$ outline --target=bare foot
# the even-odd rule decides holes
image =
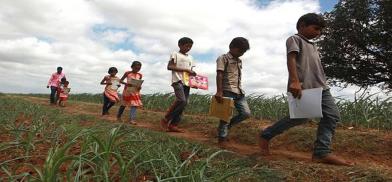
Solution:
[[[225,138],[218,137],[218,145],[217,143],[218,147],[220,147],[226,149],[234,147],[233,145],[236,145],[232,142],[234,141],[232,141],[227,137],[223,137]]]
[[[320,158],[313,156],[312,159],[313,162],[329,164],[337,165],[348,166],[354,166],[354,163],[349,161],[347,161],[332,154],[329,154],[325,156],[321,158]]]
[[[270,155],[269,146],[269,141],[261,137],[259,140],[259,146],[261,150],[261,155],[268,156],[266,155]]]
[[[132,125],[137,125],[137,122],[132,120],[128,122]]]
[[[167,132],[173,132],[184,133],[185,131],[179,128],[175,125],[169,125],[167,129]]]
[[[122,118],[121,117],[117,117],[116,121],[118,122],[122,122]]]
[[[167,130],[168,126],[168,122],[164,117],[162,120],[161,118],[160,124],[161,128],[165,130]]]

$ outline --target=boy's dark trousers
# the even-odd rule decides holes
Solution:
[[[314,144],[314,149],[313,156],[320,158],[324,157],[331,152],[330,148],[332,136],[333,136],[335,132],[336,124],[340,119],[340,114],[332,96],[329,89],[322,91],[322,112],[323,116],[320,121],[318,127],[317,134],[317,138]],[[285,117],[264,130],[261,134],[261,137],[267,140],[269,140],[278,135],[282,133],[292,127],[305,123],[310,120],[308,118],[292,119]]]
[[[50,87],[51,91],[50,96],[50,102],[51,104],[55,104],[56,103],[58,98],[56,97],[57,87],[51,86]]]
[[[184,84],[180,81],[172,84],[173,89],[174,87],[174,91],[176,98],[176,99],[168,110],[166,116],[165,114],[165,118],[167,121],[171,121],[170,124],[172,125],[176,125],[180,122],[182,114],[188,102],[190,87],[183,85]]]
[[[108,114],[109,109],[116,103],[111,101],[110,100],[104,93],[103,95],[103,102],[102,115]]]

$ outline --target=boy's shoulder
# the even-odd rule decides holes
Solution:
[[[221,60],[225,61],[232,60],[237,60],[229,53],[231,52],[226,52],[228,53],[225,53],[221,55],[217,58],[217,60]],[[240,58],[236,58],[240,61],[242,60]]]
[[[292,41],[298,42],[302,42],[312,44],[314,44],[314,42],[313,42],[310,40],[309,40],[303,36],[299,34],[295,34],[293,35],[288,37],[286,41],[287,43],[290,42],[294,42]]]
[[[218,59],[226,58],[230,58],[231,54],[230,56],[230,53],[223,53],[225,54],[220,54],[222,55],[218,56]]]
[[[289,36],[286,40],[286,41],[293,40],[299,40],[302,38],[297,34],[296,34]]]
[[[177,61],[177,59],[181,61],[193,61],[193,56],[189,54],[184,55],[184,54],[178,52],[174,52],[171,54],[171,58],[176,59]]]

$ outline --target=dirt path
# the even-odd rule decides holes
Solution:
[[[276,161],[287,160],[295,161],[309,165],[310,163],[314,164],[311,160],[311,154],[303,152],[293,151],[283,147],[273,148],[271,152],[272,155],[266,157],[260,155],[258,145],[253,145],[240,143],[232,140],[226,145],[222,146],[218,145],[215,137],[205,133],[195,131],[191,131],[186,129],[184,133],[177,133],[167,132],[168,135],[202,143],[210,146],[217,147],[232,151],[238,154],[255,157],[258,160]],[[369,154],[365,156],[361,155],[357,156],[346,153],[340,153],[337,155],[342,155],[343,157],[348,158],[356,163],[356,167],[365,169],[370,168],[378,168],[387,171],[387,173],[392,174],[392,156],[386,157],[383,155],[377,155]],[[100,104],[81,102],[77,102],[81,104],[74,104],[60,109],[72,114],[85,114],[90,115],[113,122],[117,122],[115,116],[108,116],[102,117],[98,111],[90,112],[83,109],[83,105],[90,105],[96,107],[100,106]],[[158,123],[146,122],[141,122],[136,125],[131,126],[152,130],[165,132],[160,127]],[[57,107],[55,106],[49,106],[47,99],[34,97],[22,97],[29,101],[50,107]],[[143,110],[139,113],[141,114],[155,111],[150,111]],[[386,135],[384,139],[392,139],[391,135]],[[327,164],[325,168],[329,168]]]

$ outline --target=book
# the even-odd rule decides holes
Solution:
[[[308,89],[302,90],[302,95],[300,99],[294,98],[290,92],[286,93],[288,94],[288,101],[290,118],[292,119],[297,118],[321,118],[322,116],[321,100],[322,98],[322,88],[315,88],[311,89]]]
[[[120,86],[120,79],[118,78],[111,78],[110,80],[112,84],[111,84],[109,88],[112,90],[117,91]]]
[[[190,76],[189,79],[189,86],[192,88],[207,90],[208,90],[208,78],[207,76],[197,75],[195,76]]]
[[[215,117],[216,117],[226,122],[229,122],[232,117],[234,108],[234,100],[231,98],[227,97],[223,97],[223,101],[222,103],[218,103],[215,97],[216,96],[212,96],[209,111],[209,115]]]
[[[129,93],[132,93],[138,91],[137,87],[138,88],[139,87],[141,87],[141,86],[144,81],[145,80],[133,79],[129,79],[128,78],[127,83],[133,85],[130,87],[128,87],[126,91]]]

